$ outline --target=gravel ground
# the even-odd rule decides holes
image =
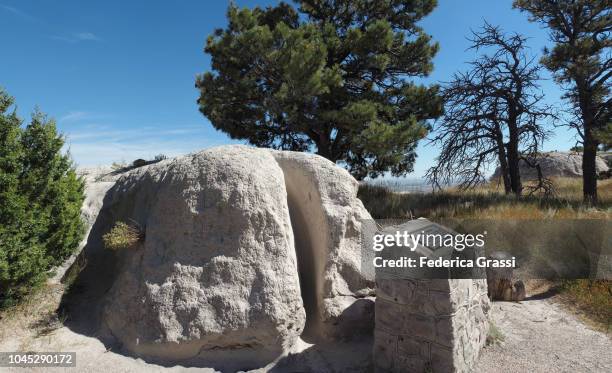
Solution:
[[[498,302],[493,303],[493,321],[503,335],[504,340],[501,344],[485,347],[475,371],[483,373],[496,372],[612,372],[612,340],[609,335],[591,329],[552,298],[527,300],[520,303]],[[36,321],[49,310],[55,309],[53,305],[61,295],[61,290],[47,292],[45,298],[31,308],[30,313],[10,323],[5,320],[0,321],[0,351],[77,351],[77,368],[53,368],[53,372],[197,372],[214,372],[210,369],[177,367],[169,368],[149,363],[111,350],[96,338],[76,333],[69,328],[61,325],[49,333],[41,333]],[[303,343],[295,348],[292,355],[266,368],[257,371],[288,372],[371,372],[371,341],[365,341],[324,346],[314,346]],[[45,372],[49,369],[0,368],[0,371],[15,372]]]
[[[493,307],[493,321],[504,336],[504,341],[500,344],[486,347],[482,353],[476,368],[476,372],[507,372],[612,372],[612,342],[610,335],[591,329],[552,298],[527,300],[519,303],[505,302],[494,302]]]

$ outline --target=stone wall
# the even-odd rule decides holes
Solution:
[[[488,314],[491,307],[487,295],[486,279],[477,279],[444,280],[378,279],[375,312],[374,366],[377,372],[467,372],[471,371],[485,342],[489,327]]]

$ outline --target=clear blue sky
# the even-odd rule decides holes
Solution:
[[[19,114],[26,119],[36,105],[58,121],[59,128],[67,136],[71,153],[79,165],[109,164],[114,161],[150,158],[160,152],[172,156],[208,147],[233,142],[226,135],[215,130],[199,112],[196,103],[198,93],[194,86],[195,75],[209,69],[209,57],[202,52],[206,37],[215,29],[226,24],[225,14],[228,3],[223,1],[186,0],[178,1],[88,1],[0,0],[0,43],[3,52],[0,58],[0,85],[16,98]],[[474,55],[466,51],[468,30],[481,26],[484,20],[501,26],[507,31],[518,31],[530,37],[531,52],[538,55],[547,41],[546,32],[537,25],[528,23],[525,15],[511,9],[511,0],[439,0],[439,6],[421,24],[440,44],[441,49],[435,60],[435,69],[428,81],[446,81]],[[421,143],[413,177],[421,176],[432,163],[439,150]],[[575,143],[572,132],[557,130],[558,134],[546,144],[545,149],[567,149]],[[542,84],[550,103],[558,102],[560,94],[558,87],[550,79]],[[240,6],[250,7],[275,2],[253,1],[235,1]]]

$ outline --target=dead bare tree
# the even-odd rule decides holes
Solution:
[[[531,196],[537,193],[541,195],[545,198],[554,197],[556,193],[555,189],[554,184],[551,179],[544,176],[542,171],[541,166],[537,158],[525,156],[521,156],[521,159],[528,167],[535,168],[537,173],[537,180],[536,184],[532,185],[528,185],[525,189],[526,189],[527,195]]]
[[[431,142],[441,146],[441,152],[434,167],[429,169],[426,176],[436,186],[457,183],[460,187],[467,188],[484,181],[487,166],[498,162],[506,193],[521,195],[523,187],[520,179],[519,164],[521,157],[537,153],[539,147],[549,134],[545,127],[546,120],[553,116],[552,108],[542,103],[543,97],[539,85],[541,67],[526,52],[526,37],[516,33],[507,35],[498,27],[485,23],[481,30],[474,32],[469,39],[472,43],[470,48],[480,53],[476,60],[469,62],[469,71],[456,73],[451,81],[444,85],[445,114],[435,129]]]

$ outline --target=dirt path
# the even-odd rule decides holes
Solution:
[[[612,372],[612,341],[609,335],[591,329],[551,298],[536,297],[519,303],[497,302],[493,303],[493,321],[504,337],[502,344],[486,347],[475,370],[482,373],[499,372]],[[63,291],[58,287],[44,293],[28,307],[27,311],[17,317],[0,320],[0,351],[75,351],[77,355],[77,368],[54,368],[54,372],[214,372],[210,369],[177,367],[169,368],[149,363],[123,354],[104,344],[94,335],[84,335],[53,321],[53,312],[56,308]],[[269,366],[267,370],[274,372],[371,372],[371,339],[358,342],[337,344],[330,346],[297,345],[291,355]],[[44,372],[48,369],[0,368],[1,372]]]
[[[214,373],[214,369],[209,368],[176,366],[167,367],[151,363],[122,353],[118,347],[105,344],[104,339],[95,332],[79,332],[87,329],[80,325],[93,317],[87,306],[90,300],[86,296],[81,297],[82,304],[81,314],[77,316],[78,320],[58,319],[56,312],[63,293],[63,286],[55,284],[35,295],[30,301],[11,314],[0,318],[0,352],[76,352],[76,367],[68,368],[55,367],[52,371],[69,373],[150,372],[191,372]],[[259,369],[253,372],[273,372],[277,373],[296,372],[371,372],[371,356],[372,342],[371,338],[348,342],[339,342],[332,344],[313,345],[300,340],[293,346],[288,355],[280,358],[266,367]],[[0,372],[20,373],[25,372],[48,372],[49,368],[0,368]]]
[[[493,320],[505,339],[501,344],[486,347],[482,354],[476,370],[483,373],[494,372],[516,372],[612,372],[612,341],[609,335],[591,329],[552,298],[539,299],[536,297],[519,303],[505,302],[494,302],[493,307]]]

